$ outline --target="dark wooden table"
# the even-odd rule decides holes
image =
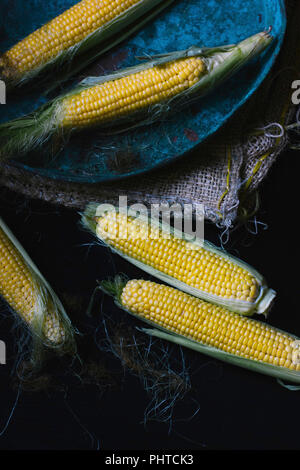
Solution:
[[[144,427],[143,418],[149,399],[139,380],[128,372],[124,372],[119,360],[110,354],[98,349],[94,340],[99,338],[103,314],[118,322],[122,319],[131,328],[140,324],[119,311],[110,299],[96,296],[92,317],[86,317],[86,311],[97,279],[103,279],[123,271],[131,277],[144,276],[141,272],[103,247],[94,244],[94,239],[79,226],[79,214],[37,201],[30,201],[3,188],[0,193],[1,215],[38,265],[59,295],[65,300],[72,320],[82,333],[80,349],[84,361],[93,361],[111,373],[112,383],[102,392],[95,384],[82,383],[57,360],[57,369],[52,365],[52,372],[61,388],[44,391],[22,392],[7,429],[0,439],[0,449],[97,449],[149,449],[299,449],[299,393],[285,390],[274,379],[219,362],[184,349],[184,357],[190,373],[191,389],[174,410],[174,420],[170,430],[169,423],[150,422]],[[261,188],[261,207],[256,217],[257,225],[253,222],[232,232],[226,248],[247,261],[265,275],[270,285],[278,291],[278,297],[270,316],[268,323],[300,335],[299,290],[299,230],[298,226],[299,156],[297,152],[288,151],[281,156]],[[13,386],[14,378],[12,373],[16,358],[16,340],[12,318],[5,305],[1,302],[0,337],[7,344],[7,366],[0,366],[1,399],[0,408],[0,432],[4,427],[16,399],[17,391]],[[214,226],[207,224],[205,234],[208,239],[218,244],[220,232]],[[174,347],[171,351],[174,357],[179,357],[178,348]],[[199,413],[190,418],[197,408]]]

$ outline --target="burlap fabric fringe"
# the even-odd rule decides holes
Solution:
[[[48,179],[26,172],[7,163],[0,166],[0,184],[30,197],[42,199],[49,202],[80,210],[84,208],[87,202],[98,202],[118,203],[119,195],[127,195],[129,205],[137,202],[148,203],[192,203],[195,210],[198,204],[204,206],[206,218],[222,227],[230,227],[241,217],[247,217],[255,207],[254,195],[274,162],[289,143],[289,138],[284,128],[295,116],[295,106],[291,103],[292,81],[300,77],[300,31],[299,27],[300,15],[300,2],[296,0],[286,0],[288,23],[286,38],[281,52],[270,75],[251,99],[223,128],[208,141],[201,145],[191,154],[165,167],[139,177],[105,184],[85,184],[61,182]],[[277,125],[265,128],[273,123]]]

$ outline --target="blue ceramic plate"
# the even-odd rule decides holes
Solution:
[[[100,59],[87,73],[92,74],[105,72],[135,64],[137,56],[186,49],[192,45],[211,46],[234,43],[271,26],[273,34],[276,38],[272,46],[259,57],[211,94],[180,114],[170,118],[165,122],[132,131],[120,136],[103,138],[94,131],[84,136],[74,137],[66,150],[51,158],[41,151],[36,155],[27,155],[22,161],[12,163],[34,173],[61,180],[85,182],[89,183],[112,180],[142,173],[169,162],[181,156],[188,159],[187,153],[222,126],[226,121],[251,95],[261,83],[268,73],[281,47],[285,31],[286,21],[283,0],[176,0],[173,5],[163,13],[153,22],[129,40]],[[1,0],[0,9],[0,50],[4,51],[14,43],[78,1],[76,0]],[[0,107],[1,113],[0,122],[28,113],[47,100],[42,94],[27,95],[20,98],[9,97],[8,104]]]

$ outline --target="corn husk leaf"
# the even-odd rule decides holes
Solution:
[[[185,240],[192,253],[200,248],[204,249],[234,263],[249,272],[256,280],[259,287],[259,293],[255,301],[251,302],[240,300],[225,299],[217,295],[208,293],[190,286],[179,280],[156,269],[151,266],[146,264],[123,253],[107,243],[105,239],[97,231],[97,223],[95,218],[101,216],[98,210],[99,205],[93,203],[88,205],[82,217],[82,224],[91,231],[100,240],[114,252],[121,256],[128,261],[149,274],[180,290],[209,302],[222,306],[230,310],[243,315],[252,315],[257,312],[266,316],[277,293],[272,289],[268,288],[265,280],[261,274],[248,264],[218,248],[209,242],[201,239],[196,238],[190,242],[190,236],[176,229],[165,223],[158,220],[141,214],[137,216],[136,212],[129,209],[127,215],[150,225],[148,227],[158,228],[162,234],[169,234],[177,238]],[[116,206],[115,210],[117,213],[118,209]]]
[[[261,362],[240,357],[231,354],[213,347],[207,346],[177,334],[171,334],[168,330],[158,329],[157,324],[155,329],[142,328],[142,331],[149,335],[157,337],[194,350],[219,360],[250,370],[274,377],[280,379],[290,381],[296,383],[300,383],[300,373],[296,371],[290,370],[281,366],[277,366],[269,364],[265,364]],[[293,390],[299,390],[300,388],[291,386]],[[298,338],[294,337],[296,341]]]
[[[249,38],[236,45],[208,48],[192,47],[184,51],[179,51],[154,57],[149,61],[136,66],[120,70],[112,74],[99,77],[89,77],[82,81],[77,87],[44,106],[28,116],[0,125],[0,160],[23,155],[32,150],[38,148],[53,137],[61,136],[62,146],[66,145],[69,136],[76,128],[64,130],[63,125],[62,104],[64,100],[88,88],[135,73],[182,58],[196,56],[201,57],[205,63],[206,71],[195,85],[164,102],[150,106],[143,110],[124,117],[120,117],[113,122],[105,123],[97,127],[97,135],[100,135],[99,129],[103,129],[105,135],[125,132],[140,126],[148,125],[165,118],[168,114],[179,110],[212,90],[253,58],[260,54],[271,42],[272,38],[267,32],[263,32]]]
[[[7,82],[7,89],[21,86],[34,79],[38,76],[43,76],[44,81],[49,81],[49,73],[52,81],[50,89],[55,88],[58,84],[74,75],[87,66],[97,58],[117,45],[149,22],[163,10],[169,6],[175,0],[140,0],[140,1],[115,18],[93,32],[81,41],[67,50],[62,52],[48,62],[19,77],[14,80]],[[54,69],[56,77],[53,83],[53,73]],[[37,86],[41,85],[40,78]]]
[[[140,330],[149,335],[172,342],[178,345],[183,346],[222,361],[250,370],[274,377],[281,380],[285,380],[296,383],[300,383],[300,372],[287,369],[283,367],[264,363],[257,360],[252,360],[234,355],[211,346],[206,345],[191,339],[187,338],[182,335],[172,332],[167,329],[162,327],[154,322],[144,318],[136,314],[123,306],[121,302],[120,297],[127,281],[118,276],[112,281],[103,281],[99,283],[100,289],[107,294],[113,296],[115,304],[121,309],[133,316],[155,328],[140,328]],[[285,385],[292,390],[298,390],[300,387],[295,386]],[[278,332],[287,333],[277,328],[272,328]],[[300,340],[295,336],[290,334],[295,340]]]

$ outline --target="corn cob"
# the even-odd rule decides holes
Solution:
[[[65,60],[72,61],[80,55],[86,54],[93,47],[97,46],[97,51],[76,63],[76,72],[92,60],[115,45],[155,16],[160,11],[174,0],[114,0],[82,0],[69,9],[26,37],[0,56],[0,75],[7,83],[17,85],[33,77],[49,64],[54,63],[59,59],[59,66]],[[74,72],[69,65],[68,72]]]
[[[16,314],[26,323],[37,338],[43,341],[44,344],[61,350],[74,349],[74,342],[72,328],[70,321],[61,303],[47,282],[42,276],[27,254],[0,217],[0,294]]]
[[[69,134],[73,131],[95,126],[106,129],[105,133],[110,132],[120,132],[164,118],[169,112],[180,108],[206,93],[255,56],[262,52],[270,43],[272,39],[268,33],[264,32],[249,38],[234,46],[206,49],[194,48],[160,56],[138,66],[119,71],[111,75],[99,77],[90,77],[84,80],[73,91],[54,100],[30,115],[4,124],[0,126],[0,158],[8,158],[17,154],[24,154],[48,141],[54,135]],[[64,135],[64,143],[68,139]]]
[[[101,214],[96,204],[90,204],[85,210],[82,220],[83,225],[94,233],[97,237],[114,251],[143,270],[164,281],[195,296],[216,304],[223,306],[230,310],[246,315],[261,313],[266,315],[276,294],[272,289],[268,289],[262,276],[250,266],[238,259],[217,248],[208,242],[201,240],[189,241],[184,234],[164,223],[159,224],[155,219],[137,215],[130,210],[126,213],[119,212],[116,207]]]
[[[81,92],[64,100],[62,109],[63,117],[62,126],[68,128],[78,128],[110,122],[128,114],[159,103],[163,100],[167,100],[190,88],[198,82],[200,78],[205,72],[205,65],[202,59],[198,57],[191,57],[141,71],[119,79],[96,86]]]
[[[191,296],[174,288],[149,281],[139,280],[122,281],[118,276],[114,282],[102,281],[99,287],[105,292],[114,296],[116,304],[124,310],[158,328],[154,330],[144,329],[146,333],[168,340],[222,360],[269,375],[300,383],[300,340],[292,335],[253,319],[244,317]]]

